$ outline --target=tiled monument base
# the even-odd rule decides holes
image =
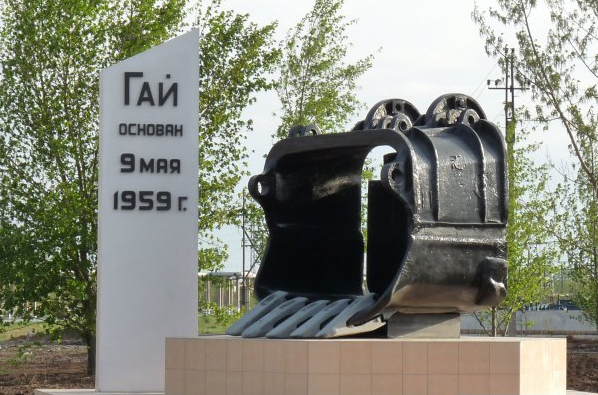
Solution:
[[[166,395],[421,395],[478,395],[497,394],[564,395],[566,391],[566,340],[550,338],[502,338],[468,337],[452,340],[419,340],[361,339],[306,340],[246,339],[224,336],[207,336],[191,339],[166,339]]]

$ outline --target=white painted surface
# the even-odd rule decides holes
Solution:
[[[101,392],[160,392],[164,390],[164,343],[166,337],[197,337],[197,229],[198,125],[198,31],[193,31],[101,71],[100,85],[100,146],[98,260],[97,353],[96,389]],[[174,124],[183,126],[182,136],[143,136],[121,135],[118,126],[123,123]],[[121,191],[153,191],[152,210],[139,210],[139,200],[133,210],[123,210]],[[148,161],[153,158],[155,166],[159,158],[180,160],[180,172],[156,173],[140,172],[140,157]],[[124,152],[135,155],[135,172],[122,172],[121,156]],[[172,94],[159,106],[159,82],[163,83],[163,98],[173,83],[177,83],[177,104]],[[143,72],[143,77],[130,78],[129,105],[125,105],[125,72]],[[155,201],[158,191],[171,193],[171,206],[170,210],[156,210],[167,205]],[[155,105],[150,105],[148,90],[143,92],[142,83],[148,82]],[[187,197],[179,209],[178,196]],[[114,195],[117,191],[119,199],[115,210]],[[146,99],[138,104],[139,96]]]
[[[565,311],[561,310],[542,310],[538,311],[531,311],[517,312],[516,318],[518,331],[563,331],[575,333],[576,332],[596,332],[596,326],[585,318],[584,314],[578,310]]]
[[[546,332],[561,332],[573,334],[578,333],[596,333],[596,326],[587,320],[581,311],[577,310],[566,311],[560,310],[542,310],[538,311],[527,311],[523,312],[519,311],[516,314],[516,319],[517,331],[520,333],[527,331],[532,333],[541,331]],[[461,316],[461,328],[468,330],[480,330],[482,328],[476,319],[471,315],[466,314]]]

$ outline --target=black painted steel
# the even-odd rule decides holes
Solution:
[[[387,100],[376,104],[363,120],[348,133],[324,134],[314,125],[293,127],[290,137],[275,144],[267,157],[263,173],[252,177],[249,183],[249,191],[263,208],[270,234],[263,260],[255,282],[256,294],[260,300],[277,291],[288,292],[287,298],[307,297],[309,301],[354,298],[371,293],[376,301],[346,320],[346,326],[361,325],[373,319],[386,319],[396,312],[405,314],[453,313],[470,312],[500,303],[506,295],[506,250],[504,232],[507,220],[507,200],[508,192],[504,138],[496,126],[486,120],[483,111],[474,99],[460,94],[449,94],[436,99],[423,116],[411,103],[400,99]],[[364,292],[364,239],[360,229],[362,167],[369,152],[379,146],[390,146],[395,152],[385,156],[379,181],[369,182],[368,207],[367,288]]]

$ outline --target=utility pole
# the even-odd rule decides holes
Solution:
[[[242,208],[242,222],[241,226],[242,236],[242,264],[243,268],[242,285],[242,293],[240,299],[242,306],[246,308],[251,300],[249,291],[252,287],[248,287],[249,274],[255,272],[261,263],[267,233],[267,229],[261,227],[257,224],[257,230],[255,221],[248,221],[247,216],[246,195],[243,193]],[[248,246],[250,249],[249,261],[247,261],[246,249]]]
[[[254,272],[257,265],[258,267],[262,257],[263,244],[260,239],[263,234],[265,230],[264,229],[258,230],[255,229],[255,223],[246,224],[248,223],[245,220],[242,226],[243,236],[245,240],[244,245],[246,247],[250,247],[250,251],[249,264],[248,272]]]
[[[509,141],[507,132],[510,121],[514,120],[515,116],[515,111],[514,90],[525,90],[526,86],[520,87],[515,87],[514,70],[514,61],[515,59],[514,48],[510,48],[506,47],[504,55],[504,72],[505,74],[504,81],[498,80],[494,80],[494,86],[491,85],[492,81],[491,80],[487,80],[488,89],[493,90],[503,90],[505,94],[504,110],[505,114],[505,135],[507,139],[507,145],[514,145],[514,134],[513,136],[513,141]],[[510,101],[509,98],[509,92],[510,94]]]
[[[506,47],[504,54],[504,72],[505,74],[504,81],[498,80],[494,81],[494,86],[491,86],[491,80],[487,80],[488,89],[495,90],[504,90],[505,98],[504,104],[505,120],[505,137],[508,167],[507,176],[509,185],[514,185],[514,172],[510,170],[514,160],[514,149],[516,137],[515,132],[515,125],[510,123],[515,120],[515,113],[514,90],[524,90],[526,87],[515,87],[514,64],[515,58],[514,49]],[[513,312],[507,332],[511,336],[517,336],[516,316]],[[515,200],[511,193],[515,190],[511,187],[509,190],[509,216],[514,208],[513,204]],[[491,311],[493,332],[495,335],[496,311],[494,307]]]
[[[246,309],[247,308],[246,299],[246,286],[247,282],[246,267],[246,259],[245,250],[246,246],[245,227],[246,226],[245,221],[245,195],[243,192],[242,209],[242,272],[241,295],[241,306]]]
[[[498,80],[494,81],[494,86],[491,86],[491,80],[487,80],[488,89],[495,90],[503,90],[505,95],[504,109],[505,113],[505,137],[507,156],[507,161],[510,167],[514,160],[514,149],[516,138],[515,126],[511,127],[511,122],[515,121],[515,113],[514,90],[526,90],[525,86],[516,88],[514,74],[515,52],[513,48],[505,47],[504,56],[504,72],[505,74],[504,81]],[[508,177],[509,185],[514,185],[513,173],[509,170]],[[510,193],[514,190],[510,188]],[[513,196],[509,196],[510,200]],[[510,101],[509,99],[510,92]]]

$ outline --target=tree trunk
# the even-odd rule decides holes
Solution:
[[[514,311],[511,315],[507,326],[506,333],[505,335],[517,337],[517,328],[516,317],[517,311]]]
[[[491,335],[492,337],[496,337],[497,335],[497,322],[496,317],[497,313],[497,309],[496,307],[492,307],[491,310]]]
[[[96,361],[96,339],[95,334],[88,333],[83,335],[83,337],[87,347],[87,375],[91,376],[95,375]]]

